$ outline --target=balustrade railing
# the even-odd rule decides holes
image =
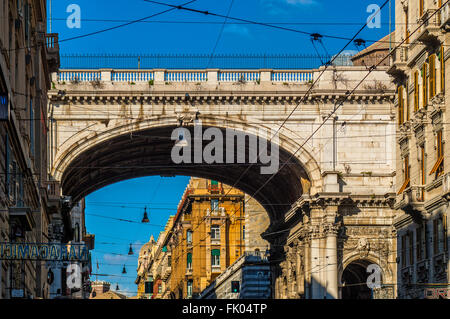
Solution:
[[[129,70],[131,71],[115,71],[111,72],[111,80],[114,82],[147,82],[151,80],[154,80],[154,72],[152,71],[135,71]]]
[[[101,72],[99,71],[93,71],[73,70],[66,70],[58,72],[58,81],[65,81],[82,82],[97,81],[101,80]]]
[[[165,74],[165,81],[170,82],[203,82],[207,81],[207,73],[204,71],[166,71]]]
[[[141,70],[120,70],[100,69],[98,70],[61,70],[57,73],[56,80],[59,82],[82,82],[101,81],[124,82],[156,82],[160,83],[182,82],[197,83],[208,82],[215,83],[219,82],[226,83],[258,83],[262,82],[297,83],[306,83],[314,81],[314,70],[260,70],[246,71],[224,70]]]
[[[220,71],[218,74],[218,81],[221,82],[255,82],[260,80],[260,72],[258,71]]]
[[[274,82],[297,82],[301,83],[313,81],[313,72],[309,71],[274,71],[271,75],[271,80]]]

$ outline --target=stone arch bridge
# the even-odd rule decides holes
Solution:
[[[271,244],[274,269],[275,297],[296,298],[342,298],[342,272],[345,267],[358,256],[377,261],[383,269],[385,282],[394,281],[395,271],[392,267],[393,238],[390,232],[393,212],[390,208],[395,175],[394,151],[395,131],[393,105],[395,96],[391,82],[384,69],[376,70],[343,105],[336,113],[337,117],[329,121],[310,139],[311,135],[344,96],[367,72],[365,67],[331,67],[323,73],[306,99],[302,99],[322,70],[110,70],[62,70],[54,74],[48,112],[49,175],[58,187],[59,195],[70,196],[75,201],[102,187],[125,179],[149,175],[186,175],[214,179],[236,187],[253,196],[266,210],[270,219],[270,226],[263,235]],[[194,134],[195,120],[201,120],[203,129],[216,128],[224,132],[229,128],[267,142],[274,132],[278,132],[278,138],[271,144],[279,147],[280,171],[274,176],[260,173],[261,163],[253,165],[231,163],[211,164],[201,163],[175,164],[171,158],[174,141],[170,136],[176,127],[184,127]],[[248,156],[254,149],[247,145],[244,152]],[[380,259],[381,250],[388,255]]]

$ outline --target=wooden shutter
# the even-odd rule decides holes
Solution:
[[[399,86],[398,89],[398,113],[398,124],[400,125],[404,123],[404,105],[403,90],[403,86]]]
[[[437,55],[433,54],[429,56],[429,96],[430,100],[432,98],[436,95],[436,56]]]
[[[419,108],[419,87],[418,76],[419,72],[416,70],[414,73],[414,112],[417,112]]]
[[[445,72],[444,47],[445,46],[441,45],[440,52],[440,89],[441,93],[444,93],[445,91]]]

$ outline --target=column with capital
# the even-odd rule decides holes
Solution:
[[[328,223],[324,228],[326,239],[326,257],[327,255],[326,261],[327,265],[326,266],[327,292],[326,296],[328,300],[329,299],[338,299],[338,261],[337,254],[338,256],[337,238],[338,226],[332,223]]]

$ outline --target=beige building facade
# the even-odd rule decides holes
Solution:
[[[447,155],[450,151],[448,141],[450,137],[448,122],[449,117],[446,107],[449,100],[450,53],[449,47],[449,5],[442,6],[445,1],[421,0],[417,1],[396,1],[396,23],[395,42],[402,45],[393,53],[394,63],[389,73],[393,75],[397,86],[396,109],[396,161],[397,165],[396,186],[396,207],[401,213],[395,221],[398,238],[397,244],[398,258],[398,298],[425,298],[428,290],[431,294],[434,288],[448,289],[449,276],[448,247],[449,230],[447,224],[449,213],[448,205],[449,179],[449,163]]]
[[[47,184],[47,153],[46,140],[47,91],[51,86],[50,73],[56,71],[59,66],[59,52],[56,34],[46,34],[46,1],[6,0],[0,3],[0,118],[0,242],[49,242],[50,211]],[[0,298],[48,298],[50,289],[47,280],[47,268],[44,262],[24,260],[0,260]]]

